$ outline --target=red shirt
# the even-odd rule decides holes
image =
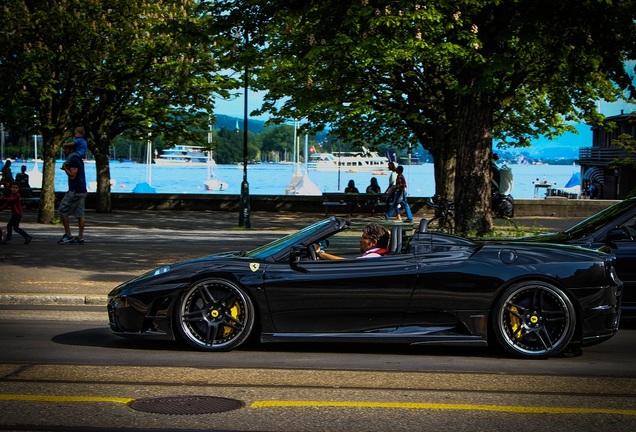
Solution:
[[[407,187],[406,181],[404,175],[399,173],[396,179],[396,189],[399,191],[406,191]]]
[[[5,197],[0,195],[0,198],[8,204],[11,208],[11,214],[16,215],[23,215],[20,193],[16,193],[9,196],[10,197]]]

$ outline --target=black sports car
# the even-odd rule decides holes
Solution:
[[[391,228],[390,256],[357,259],[362,225],[352,225],[348,219],[331,217],[249,252],[222,253],[162,267],[120,285],[109,294],[108,311],[111,330],[118,335],[183,339],[195,348],[211,351],[230,350],[241,345],[254,332],[262,342],[343,342],[476,345],[498,343],[513,355],[530,358],[554,356],[570,345],[584,346],[599,343],[613,336],[618,328],[622,284],[615,273],[613,256],[597,251],[570,246],[514,243],[480,244],[453,235],[425,232],[425,224],[411,236],[403,235],[401,226]],[[346,259],[329,261],[316,259],[314,244]]]
[[[619,277],[624,284],[624,289],[622,299],[622,316],[631,319],[636,318],[636,198],[630,198],[617,203],[603,210],[560,233],[553,233],[521,238],[520,240],[576,245],[605,251],[616,256],[616,270]]]

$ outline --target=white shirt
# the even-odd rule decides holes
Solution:
[[[377,252],[383,248],[374,248],[364,252],[362,256],[358,257],[358,259],[376,257],[382,257],[383,255]]]

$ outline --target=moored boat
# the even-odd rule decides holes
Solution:
[[[311,154],[308,163],[308,168],[320,171],[337,171],[339,170],[351,172],[379,172],[388,170],[388,165],[389,161],[387,157],[379,155],[377,152],[369,150],[362,146],[361,151],[353,152],[319,153]]]
[[[198,165],[203,166],[208,165],[208,158],[207,153],[203,147],[184,145],[176,145],[171,148],[163,151],[162,154],[154,158],[155,165],[174,165],[178,166],[185,165]],[[216,163],[212,160],[210,163],[213,165]]]

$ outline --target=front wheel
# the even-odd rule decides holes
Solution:
[[[565,349],[570,342],[574,334],[576,323],[575,309],[569,297],[560,289],[550,284],[542,282],[526,282],[510,287],[498,301],[493,311],[493,321],[494,331],[499,342],[506,351],[518,357],[531,358],[544,358],[556,355]]]
[[[253,327],[255,319],[253,303],[247,294],[239,287],[230,281],[219,279],[208,279],[196,283],[187,289],[181,297],[177,310],[177,323],[179,332],[186,342],[197,349],[208,351],[228,351],[239,346],[248,338]]]

